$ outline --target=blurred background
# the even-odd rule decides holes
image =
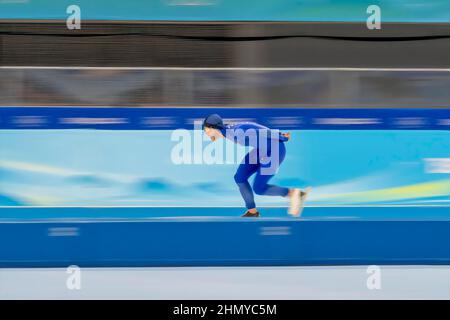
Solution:
[[[442,0],[378,1],[348,0],[237,1],[233,0],[156,0],[102,1],[0,0],[0,243],[0,267],[65,267],[72,264],[84,267],[211,266],[266,266],[400,264],[448,264],[450,257],[448,246],[450,186],[450,2]],[[302,219],[287,218],[285,198],[256,197],[264,217],[252,225],[238,219],[244,208],[233,178],[239,159],[229,164],[178,164],[173,161],[174,131],[181,128],[192,134],[191,156],[197,153],[193,123],[214,112],[223,115],[227,122],[253,120],[273,128],[292,131],[287,157],[273,182],[291,187],[314,186]],[[380,10],[381,28],[368,28],[374,5]],[[239,245],[243,243],[256,243],[252,251]],[[200,139],[200,154],[209,143]],[[370,241],[382,233],[383,241]],[[317,290],[334,290],[324,285]],[[176,234],[174,242],[166,236]]]

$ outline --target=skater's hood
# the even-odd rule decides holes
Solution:
[[[207,116],[204,121],[203,124],[203,128],[205,127],[209,127],[221,130],[225,129],[225,126],[221,117],[217,114],[212,114],[208,116]]]

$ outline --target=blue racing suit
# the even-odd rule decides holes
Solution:
[[[253,192],[259,195],[280,196],[284,197],[288,195],[289,189],[287,188],[268,184],[269,180],[274,176],[285,157],[286,151],[284,143],[288,138],[282,135],[280,131],[276,130],[272,130],[256,123],[248,122],[244,122],[225,126],[221,131],[226,138],[234,142],[244,146],[254,147],[244,158],[238,168],[234,177],[236,183],[245,202],[247,209],[251,209],[256,207],[255,205]],[[253,185],[253,191],[247,179],[256,173]]]

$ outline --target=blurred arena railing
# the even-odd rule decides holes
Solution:
[[[212,22],[194,21],[190,22],[170,21],[163,22],[97,21],[82,21],[82,29],[68,30],[65,20],[56,21],[0,20],[0,65],[17,66],[70,66],[175,67],[350,67],[375,68],[449,68],[450,42],[450,23],[394,23],[384,22],[380,30],[369,30],[365,22]]]
[[[450,106],[450,69],[409,69],[337,68],[190,68],[142,67],[130,68],[110,67],[106,68],[90,67],[0,67],[0,106],[61,106],[180,107],[259,107],[374,108],[446,108]]]

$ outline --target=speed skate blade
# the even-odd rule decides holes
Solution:
[[[301,204],[301,190],[299,189],[294,189],[290,198],[290,204],[288,212],[288,214],[295,216],[297,216],[299,212]]]
[[[304,208],[304,204],[308,195],[311,192],[312,188],[310,187],[308,187],[304,189],[306,190],[302,190],[302,193],[300,197],[300,200],[298,214],[294,215],[297,217],[300,217],[302,213]]]

